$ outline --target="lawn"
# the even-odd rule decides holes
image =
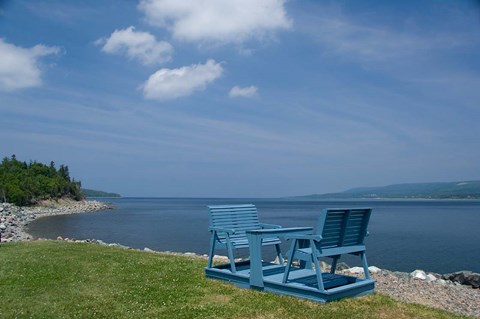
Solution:
[[[401,303],[383,295],[375,294],[359,298],[343,300],[326,304],[320,304],[300,299],[238,288],[230,284],[204,278],[205,260],[187,257],[149,253],[99,245],[53,241],[35,241],[16,243],[0,244],[0,318],[7,318],[273,318],[447,318],[465,318],[445,312],[417,305]]]

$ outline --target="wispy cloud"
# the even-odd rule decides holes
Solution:
[[[254,38],[259,38],[278,30],[291,28],[291,21],[287,16],[284,6],[285,0],[235,0],[225,1],[217,0],[195,1],[159,0],[142,0],[138,7],[145,14],[147,22],[152,25],[168,28],[176,39],[192,42],[239,43]]]
[[[187,96],[198,90],[204,90],[208,84],[219,78],[223,72],[223,68],[220,63],[213,60],[209,60],[204,64],[196,64],[175,69],[171,69],[163,68],[152,74],[146,82],[142,86],[143,92],[146,99],[164,100]]]
[[[57,47],[51,47],[40,44],[30,48],[22,48],[6,42],[0,37],[0,90],[9,91],[26,88],[40,86],[42,83],[41,77],[40,58],[52,54],[58,54],[61,50]]]
[[[128,58],[137,60],[146,65],[159,64],[170,61],[173,48],[171,44],[165,41],[157,41],[154,35],[147,32],[135,31],[135,27],[131,26],[121,30],[116,30],[107,38],[101,38],[96,41],[97,45],[102,45],[102,51],[111,54],[122,54],[127,56]]]
[[[442,52],[470,44],[474,37],[470,32],[459,33],[452,30],[441,30],[435,29],[431,31],[427,28],[419,29],[408,26],[408,20],[402,25],[391,26],[386,24],[365,19],[360,19],[354,15],[345,13],[340,7],[333,8],[322,7],[321,13],[311,18],[310,22],[304,23],[304,30],[311,34],[323,48],[324,54],[330,55],[350,60],[368,63],[381,63],[421,56],[438,51]]]
[[[231,97],[238,97],[251,98],[256,96],[258,90],[256,86],[243,87],[235,86],[230,90],[229,95]]]

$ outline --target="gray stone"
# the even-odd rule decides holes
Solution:
[[[480,274],[478,273],[474,273],[470,271],[462,271],[453,273],[449,274],[445,274],[441,276],[443,279],[453,281],[451,282],[457,283],[463,285],[468,285],[473,287],[474,288],[480,288]]]
[[[431,282],[435,281],[437,280],[437,276],[436,278],[433,274],[428,274],[426,277],[426,281]]]
[[[427,277],[426,273],[422,270],[416,270],[411,273],[410,274],[411,277],[415,279],[426,280],[427,278]]]
[[[353,267],[346,270],[346,271],[353,274],[362,274],[364,273],[364,269],[361,267]]]
[[[369,267],[368,268],[369,272],[374,274],[379,273],[383,270],[375,266],[371,266]]]
[[[344,262],[341,262],[337,264],[336,270],[340,271],[349,269],[350,267],[349,265]]]
[[[184,255],[187,256],[196,256],[196,254],[192,252],[185,252]]]
[[[443,279],[438,279],[433,283],[440,285],[448,285],[448,282],[450,282]]]
[[[331,268],[331,266],[327,263],[325,261],[321,261],[320,264],[321,270],[325,272],[325,271],[329,271]]]

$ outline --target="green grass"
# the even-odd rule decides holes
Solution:
[[[463,318],[449,313],[417,305],[401,303],[388,297],[377,294],[325,304],[320,304],[295,298],[237,288],[233,285],[205,278],[203,268],[207,262],[203,260],[186,257],[147,253],[97,245],[48,241],[0,244],[0,318],[7,318],[283,318]]]

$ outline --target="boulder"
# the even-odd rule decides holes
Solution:
[[[346,271],[353,274],[362,274],[364,273],[364,269],[361,267],[353,267],[346,270]]]
[[[337,263],[337,265],[336,270],[339,271],[346,270],[350,268],[350,266],[344,262],[341,262]]]
[[[437,277],[432,274],[428,274],[426,277],[426,279],[428,282],[432,282],[437,280]]]
[[[463,285],[468,285],[473,287],[474,288],[480,288],[480,274],[478,273],[474,273],[470,271],[462,271],[443,275],[442,276],[443,279],[453,281],[451,282],[457,283]]]
[[[368,267],[369,272],[375,274],[376,274],[382,271],[381,269],[375,266],[372,266]]]
[[[426,273],[422,270],[416,270],[411,273],[410,274],[411,277],[415,279],[426,280],[427,278],[427,277]]]

